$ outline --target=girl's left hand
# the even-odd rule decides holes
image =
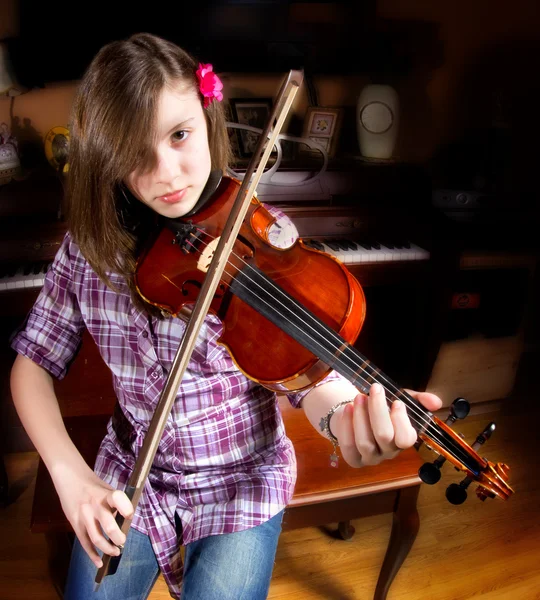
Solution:
[[[379,464],[383,460],[394,458],[401,450],[414,446],[418,434],[411,424],[410,418],[415,419],[402,401],[397,400],[393,402],[389,412],[384,389],[380,384],[374,384],[370,390],[369,396],[360,393],[355,397],[354,402],[346,405],[331,416],[330,428],[338,440],[343,458],[350,466],[357,467]],[[431,393],[405,390],[430,411],[438,410],[443,403],[439,397]]]

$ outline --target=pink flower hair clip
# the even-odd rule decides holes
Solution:
[[[204,108],[208,107],[213,100],[222,101],[223,99],[223,95],[221,91],[223,89],[223,85],[218,76],[214,73],[212,64],[203,64],[199,63],[199,67],[196,72],[199,83],[199,88],[204,98]]]

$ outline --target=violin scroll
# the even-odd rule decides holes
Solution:
[[[465,418],[468,414],[470,407],[468,402],[463,398],[456,398],[450,408],[450,414],[444,423],[433,416],[430,426],[419,432],[419,438],[416,446],[417,450],[424,442],[427,447],[440,455],[433,463],[426,462],[419,470],[419,475],[423,482],[431,485],[437,483],[441,477],[440,469],[446,461],[451,462],[457,470],[465,472],[466,476],[459,484],[453,483],[449,485],[446,491],[446,498],[453,504],[462,504],[467,497],[467,489],[474,480],[479,484],[476,493],[477,497],[483,501],[487,498],[499,497],[506,500],[512,495],[513,491],[508,484],[510,467],[504,463],[492,463],[481,457],[477,452],[482,445],[489,439],[495,430],[495,423],[491,422],[486,427],[477,437],[474,444],[470,446],[462,439],[461,435],[452,430],[451,426],[456,420]]]

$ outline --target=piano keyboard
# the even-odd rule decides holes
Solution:
[[[428,260],[430,256],[428,251],[409,241],[399,242],[355,240],[345,239],[319,239],[303,238],[303,242],[307,245],[330,254],[345,264],[359,264],[381,262],[396,262]],[[8,268],[0,269],[0,292],[4,291],[29,288],[33,289],[42,288],[46,273],[51,261],[38,261],[22,266],[13,266]]]
[[[24,266],[14,266],[0,270],[0,292],[3,291],[30,288],[42,288],[46,273],[51,261],[40,261],[38,262],[30,263]]]
[[[426,250],[409,241],[376,241],[341,239],[320,239],[302,238],[305,244],[316,249],[330,254],[345,264],[359,264],[377,262],[393,262],[426,260],[430,259],[430,253]]]

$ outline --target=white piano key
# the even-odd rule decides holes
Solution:
[[[415,244],[411,243],[411,249],[414,250],[416,257],[417,260],[425,260],[429,259],[430,255],[430,253],[426,250],[420,247]]]
[[[325,243],[323,243],[324,249],[325,252],[333,256],[342,262],[344,262],[344,251],[338,251],[334,250],[329,246]]]

